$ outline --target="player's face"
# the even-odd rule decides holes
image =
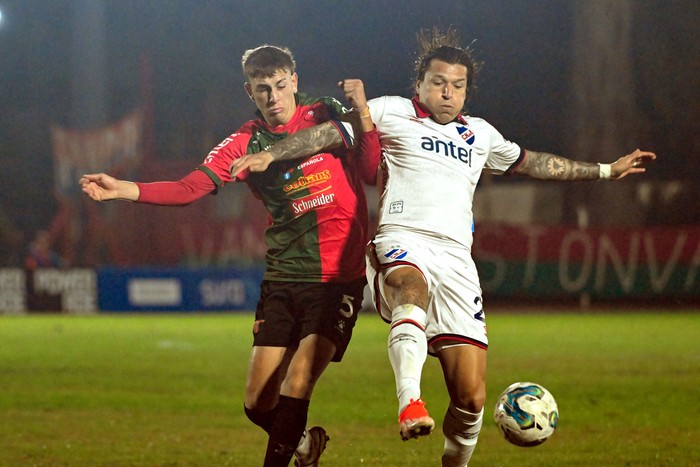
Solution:
[[[279,70],[269,77],[265,77],[249,78],[249,80],[245,85],[246,91],[254,102],[262,114],[266,122],[271,126],[276,126],[288,123],[292,117],[296,108],[294,95],[297,91],[297,74],[289,72],[288,70]]]
[[[441,60],[433,59],[428,66],[423,80],[416,84],[416,92],[421,103],[426,106],[434,119],[439,123],[445,124],[453,120],[461,111],[465,103],[467,95],[467,67],[459,64],[449,64]]]

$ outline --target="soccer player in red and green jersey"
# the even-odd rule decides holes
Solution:
[[[244,408],[248,418],[269,434],[264,467],[287,466],[294,454],[296,466],[316,465],[328,439],[323,428],[315,427],[305,430],[310,399],[314,386],[329,363],[341,360],[348,345],[361,303],[365,284],[364,247],[369,238],[367,209],[362,181],[373,181],[378,160],[354,156],[351,146],[353,134],[374,129],[370,119],[368,128],[361,126],[364,119],[355,117],[357,131],[340,119],[347,112],[334,98],[311,98],[297,92],[298,79],[292,54],[287,48],[265,45],[245,52],[242,58],[246,92],[258,107],[257,118],[248,122],[212,150],[199,167],[180,180],[143,183],[118,180],[104,173],[84,175],[80,181],[84,192],[95,201],[119,199],[158,205],[186,205],[234,181],[244,181],[266,207],[271,221],[264,235],[267,247],[265,272],[253,327],[254,339],[248,373]],[[268,171],[260,173],[245,171],[232,180],[229,170],[234,160],[267,149],[290,134],[323,123],[334,126],[342,142],[332,150],[316,153],[306,158],[273,164]],[[353,92],[348,90],[347,95],[354,108],[367,108],[363,91],[361,103],[353,101]]]

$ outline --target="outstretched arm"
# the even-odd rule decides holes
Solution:
[[[79,182],[83,192],[95,201],[124,200],[148,204],[179,206],[187,205],[211,192],[216,189],[214,182],[203,172],[199,170],[194,170],[179,181],[163,181],[147,183],[138,183],[117,179],[104,173],[83,175]]]
[[[578,161],[547,153],[526,150],[526,156],[522,163],[512,173],[524,174],[536,179],[551,180],[579,180],[620,179],[630,174],[642,173],[646,171],[642,164],[656,158],[654,153],[637,149],[633,152],[620,158],[612,164],[600,164]]]
[[[138,185],[132,182],[117,179],[105,173],[87,174],[82,176],[79,182],[83,192],[87,194],[91,199],[98,202],[118,199],[130,201],[137,201],[140,195],[140,191]]]

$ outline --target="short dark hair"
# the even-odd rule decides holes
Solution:
[[[415,61],[414,68],[415,74],[414,85],[418,83],[424,79],[426,71],[432,60],[437,59],[450,64],[459,64],[467,67],[467,100],[475,87],[474,82],[483,62],[477,62],[474,58],[473,42],[465,47],[461,47],[459,35],[454,28],[448,27],[445,32],[436,27],[431,30],[421,29],[416,35],[419,47],[419,55]]]
[[[288,48],[265,44],[255,48],[246,50],[242,56],[241,61],[244,74],[249,78],[262,77],[269,77],[275,74],[279,70],[286,70],[293,74],[296,66],[292,53]]]

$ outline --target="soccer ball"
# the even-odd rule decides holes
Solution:
[[[559,416],[557,404],[551,393],[541,385],[530,382],[516,382],[505,389],[499,397],[495,407],[494,419],[502,434],[505,439],[516,446],[527,447],[537,446],[547,440],[553,433],[557,425]]]

